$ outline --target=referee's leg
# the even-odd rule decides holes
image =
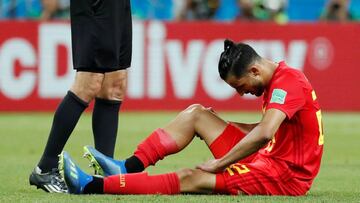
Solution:
[[[30,175],[29,180],[30,184],[49,192],[66,192],[66,187],[59,177],[59,174],[57,170],[58,162],[58,157],[75,127],[83,111],[87,108],[88,104],[96,95],[100,90],[104,77],[104,73],[81,72],[77,72],[75,80],[72,86],[57,108],[54,115],[52,125],[46,145],[42,156],[37,166]]]
[[[82,113],[86,108],[90,102],[96,95],[100,91],[102,82],[104,78],[104,74],[100,73],[84,72],[77,72],[76,75],[75,80],[70,90],[64,98],[58,107],[55,113],[51,129],[47,143],[44,152],[40,161],[38,165],[43,172],[47,172],[52,170],[53,168],[57,168],[58,162],[58,155],[60,154],[77,123]]]
[[[110,72],[106,72],[102,86],[100,91],[96,96],[94,109],[92,118],[92,122],[93,132],[94,138],[95,148],[104,154],[110,157],[114,157],[114,152],[118,128],[119,110],[125,95],[126,90],[127,78],[127,69]]]

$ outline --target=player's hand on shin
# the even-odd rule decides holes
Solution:
[[[220,166],[220,164],[219,159],[214,159],[210,160],[197,166],[197,167],[195,168],[200,169],[207,172],[213,173],[220,172],[224,170],[224,167]]]

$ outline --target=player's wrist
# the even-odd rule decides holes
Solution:
[[[226,160],[225,160],[221,158],[222,159],[217,159],[216,162],[216,167],[218,170],[219,171],[225,170],[225,168],[229,165]]]

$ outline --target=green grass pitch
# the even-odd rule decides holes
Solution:
[[[112,201],[127,202],[249,202],[280,202],[284,201],[293,202],[360,202],[360,114],[352,113],[327,113],[323,115],[325,135],[325,147],[321,170],[308,195],[304,197],[233,196],[182,195],[172,196],[151,195],[145,196],[93,195],[82,196],[63,194],[48,194],[29,186],[28,179],[29,174],[37,162],[44,148],[52,119],[52,113],[37,113],[15,114],[7,114],[0,114],[0,202],[108,202]],[[176,113],[135,113],[126,112],[121,113],[118,139],[116,147],[116,158],[124,158],[131,155],[137,144],[143,139],[154,129],[162,126],[174,117]],[[187,167],[193,167],[197,164],[210,159],[211,155],[204,143],[197,138],[190,146],[179,154],[168,157],[155,166],[148,169],[149,174],[155,174],[172,171]],[[65,148],[80,166],[90,172],[86,160],[82,158],[82,145],[93,145],[91,126],[91,116],[87,114],[82,117]],[[221,112],[220,114],[224,119],[251,122],[259,120],[259,114],[243,112],[231,113]]]

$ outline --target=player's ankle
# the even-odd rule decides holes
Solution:
[[[84,188],[83,194],[103,194],[104,192],[103,187],[104,189],[104,183],[103,178],[95,177],[93,177],[93,180],[87,184]]]
[[[125,160],[125,165],[124,163],[127,173],[135,173],[144,171],[145,167],[144,169],[144,164],[142,163],[140,159],[135,156],[131,156],[131,157]]]

